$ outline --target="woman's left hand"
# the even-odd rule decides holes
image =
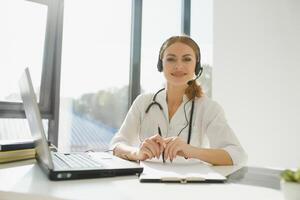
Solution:
[[[164,154],[165,160],[170,159],[171,163],[176,157],[176,155],[183,156],[183,157],[187,157],[187,152],[189,145],[183,140],[177,136],[175,137],[169,137],[164,139],[166,146],[164,150]]]

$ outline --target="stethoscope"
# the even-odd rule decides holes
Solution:
[[[190,143],[192,128],[192,124],[194,109],[194,99],[191,99],[185,103],[184,108],[185,116],[189,126],[188,131],[188,133],[187,144],[191,144]],[[155,93],[152,99],[152,102],[150,103],[145,111],[145,114],[149,114],[148,113],[151,108],[151,107],[155,105],[159,107],[163,114],[163,108],[161,104],[156,101],[156,98],[158,94],[164,90],[166,89],[164,88],[163,88],[161,89]],[[190,114],[190,118],[189,123],[187,120],[185,108],[185,105],[192,100],[192,105]],[[188,126],[186,125],[187,126],[183,127],[177,135],[178,136],[180,135],[183,130]]]

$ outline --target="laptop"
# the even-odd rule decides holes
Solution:
[[[28,121],[31,133],[34,139],[34,144],[36,151],[36,159],[39,165],[46,174],[50,180],[60,180],[77,179],[90,178],[109,177],[127,175],[133,175],[142,173],[143,169],[138,163],[133,162],[121,159],[106,152],[64,153],[50,151],[43,126],[41,117],[28,68],[26,68],[20,79],[19,84],[20,91],[25,111],[26,117]]]

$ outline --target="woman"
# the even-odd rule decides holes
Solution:
[[[197,44],[189,36],[175,36],[166,40],[163,44],[160,50],[157,68],[162,71],[166,80],[166,88],[159,91],[155,94],[142,94],[137,97],[130,109],[121,127],[112,140],[111,144],[114,154],[122,158],[130,160],[144,160],[161,157],[165,160],[171,161],[178,156],[182,156],[186,158],[195,158],[216,165],[236,165],[244,163],[247,157],[246,154],[232,130],[227,123],[222,108],[215,102],[211,100],[203,94],[201,87],[196,80],[202,73],[200,50]]]

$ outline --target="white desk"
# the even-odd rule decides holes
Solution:
[[[91,179],[64,181],[49,181],[34,160],[25,161],[5,164],[0,165],[0,199],[12,199],[17,200],[22,199],[46,199],[50,200],[57,199],[85,199],[89,200],[96,199],[107,199],[112,200],[116,199],[129,200],[137,200],[170,199],[174,200],[205,199],[215,200],[226,199],[235,200],[246,199],[262,199],[283,200],[283,196],[279,188],[279,178],[277,181],[277,173],[272,171],[267,175],[268,169],[250,168],[244,168],[230,176],[226,183],[211,184],[203,183],[180,184],[178,183],[140,183],[137,176],[128,176],[120,177]],[[225,175],[236,169],[232,167],[216,167],[217,170]],[[5,192],[15,192],[18,194],[11,194]],[[267,177],[260,177],[265,175]]]

